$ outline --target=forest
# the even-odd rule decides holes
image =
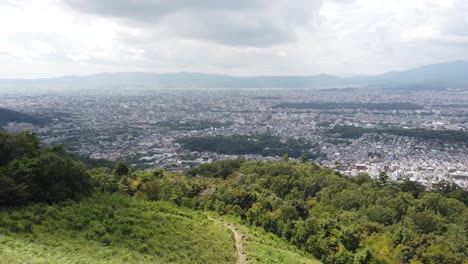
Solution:
[[[302,140],[290,139],[283,143],[279,137],[265,134],[249,136],[245,135],[221,136],[215,136],[195,137],[183,138],[178,141],[183,147],[192,151],[197,151],[201,152],[206,151],[210,151],[222,154],[238,155],[251,154],[258,154],[264,156],[277,156],[281,157],[287,155],[290,157],[297,158],[304,154],[309,158],[315,158],[318,154],[319,149],[315,144]]]
[[[99,167],[89,170],[81,163],[65,157],[61,147],[42,147],[36,135],[29,133],[14,135],[0,132],[0,204],[4,209],[0,214],[0,232],[10,238],[16,235],[37,241],[50,232],[64,232],[79,240],[98,244],[105,249],[114,246],[135,250],[139,255],[126,254],[124,258],[157,258],[169,252],[177,252],[178,248],[165,248],[154,236],[166,237],[164,233],[148,233],[148,225],[170,225],[164,221],[191,221],[179,224],[175,222],[169,230],[178,240],[190,239],[183,234],[191,232],[181,227],[199,224],[202,232],[212,232],[213,242],[221,251],[226,242],[221,230],[204,229],[210,222],[203,222],[200,212],[213,212],[227,219],[234,218],[245,227],[258,228],[290,245],[305,256],[310,255],[324,263],[434,263],[468,263],[468,193],[449,181],[441,182],[428,191],[415,181],[390,182],[384,172],[375,180],[364,174],[356,177],[348,177],[306,161],[296,162],[285,159],[275,162],[263,162],[240,160],[218,161],[179,173],[160,170],[150,171],[134,171],[122,163],[117,163],[112,169]],[[181,255],[172,255],[164,261],[182,262],[200,257],[206,263],[232,260],[227,252],[217,256],[201,255],[189,256],[198,245],[178,243],[182,245]],[[201,244],[197,252],[203,252],[207,240],[203,240],[205,244]],[[257,263],[276,263],[260,261],[258,256]],[[201,243],[192,239],[189,243]]]

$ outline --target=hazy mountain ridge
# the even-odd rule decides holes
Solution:
[[[40,122],[42,121],[37,118],[23,113],[8,109],[2,108],[0,108],[0,125],[2,125],[11,122],[23,122],[37,124],[42,123]]]
[[[403,71],[395,71],[373,76],[342,77],[324,74],[305,76],[253,76],[249,77],[187,72],[165,73],[132,72],[110,73],[101,73],[84,76],[66,76],[54,78],[28,79],[0,79],[0,88],[88,88],[137,86],[160,88],[325,88],[345,86],[386,87],[400,87],[423,86],[428,85],[437,88],[468,88],[468,61],[454,61],[428,65]]]

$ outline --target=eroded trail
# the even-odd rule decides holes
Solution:
[[[207,218],[220,224],[221,224],[232,232],[234,236],[236,253],[236,263],[238,264],[242,264],[247,263],[246,251],[243,249],[243,245],[242,241],[243,237],[242,236],[238,231],[238,227],[232,224],[228,223],[224,223],[224,221],[222,220],[216,219],[208,215],[207,214]]]

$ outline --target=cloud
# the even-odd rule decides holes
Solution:
[[[86,74],[105,71],[146,71],[157,72],[186,71],[249,75],[349,74],[370,74],[403,69],[430,63],[468,58],[468,1],[461,0],[274,0],[95,0],[0,0],[0,77],[39,77],[76,74]]]
[[[155,28],[164,29],[169,33],[183,38],[204,40],[227,45],[244,46],[271,46],[296,41],[296,28],[309,27],[317,17],[321,4],[320,0],[294,0],[290,1],[282,0],[275,1],[261,0],[243,0],[229,1],[207,0],[194,1],[184,0],[141,0],[133,1],[117,0],[113,1],[101,0],[64,0],[73,9],[86,13],[113,18],[124,24],[145,28],[151,30]]]

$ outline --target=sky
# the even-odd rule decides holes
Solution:
[[[176,72],[181,71],[215,73],[246,76],[261,75],[311,75],[324,73],[345,76],[360,74],[376,74],[388,71],[406,69],[426,64],[456,60],[468,60],[468,0],[186,0],[0,0],[0,78],[36,78],[69,75],[83,75],[101,72],[124,72],[133,71],[156,72]]]

